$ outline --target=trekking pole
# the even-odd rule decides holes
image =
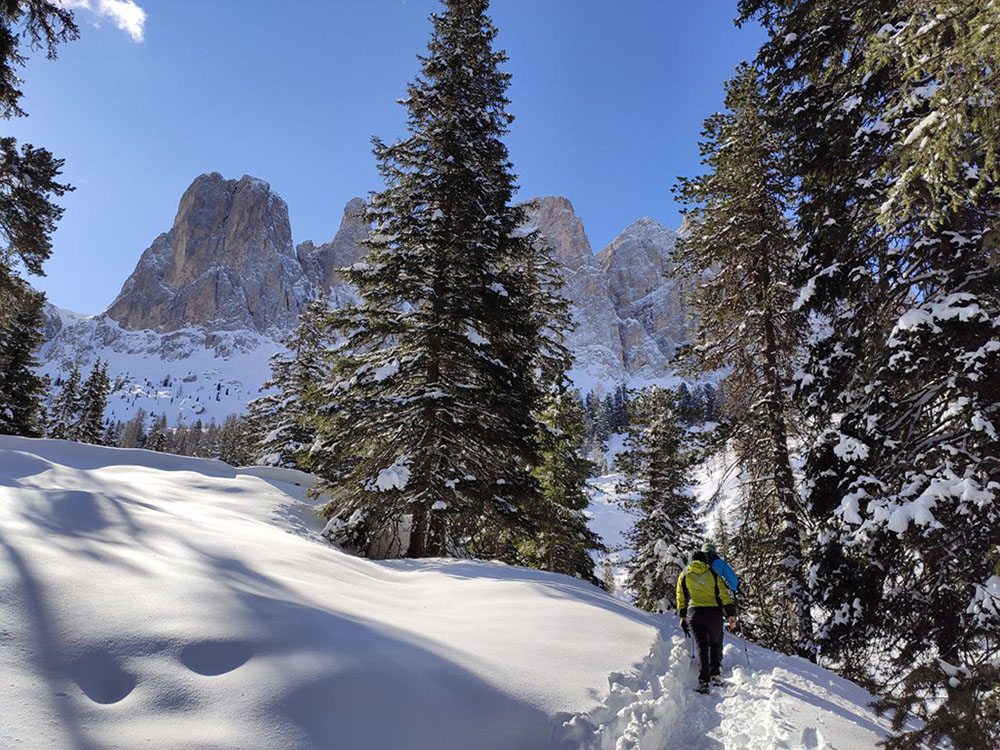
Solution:
[[[747,645],[746,637],[743,633],[742,622],[740,615],[740,609],[737,598],[734,593],[733,598],[734,606],[736,610],[737,630],[741,633],[740,637],[743,643],[743,648],[749,671],[751,668]]]
[[[690,644],[690,657],[693,662],[696,658],[695,653],[695,646],[693,636],[689,634],[688,636]]]

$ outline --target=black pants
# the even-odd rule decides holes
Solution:
[[[720,675],[723,649],[723,633],[724,615],[722,607],[710,607],[706,608],[692,608],[689,612],[690,626],[699,651],[700,663],[699,681],[706,682],[712,676]]]

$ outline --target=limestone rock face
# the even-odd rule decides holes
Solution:
[[[305,273],[316,288],[326,290],[332,289],[342,281],[336,271],[357,262],[364,252],[360,244],[366,237],[369,231],[369,227],[360,216],[364,206],[363,198],[353,198],[345,207],[341,225],[333,240],[318,246],[307,240],[297,246],[297,257]]]
[[[646,368],[665,368],[678,346],[686,340],[690,319],[683,301],[681,282],[672,275],[675,269],[669,258],[675,248],[678,234],[649,218],[642,218],[630,225],[596,257],[607,277],[609,293],[622,320],[634,320],[655,346],[651,348],[643,336],[634,330],[628,338],[622,336],[628,370],[634,373]]]
[[[124,329],[168,332],[194,326],[219,330],[248,330],[271,335],[291,329],[309,297],[308,279],[296,257],[292,241],[287,207],[266,182],[247,176],[239,180],[225,180],[218,172],[199,176],[182,196],[172,230],[159,236],[146,251],[106,314]]]
[[[594,381],[621,382],[628,378],[617,312],[609,292],[606,276],[593,253],[581,220],[576,214],[570,201],[562,197],[542,197],[528,203],[529,229],[536,229],[551,247],[553,255],[562,267],[564,280],[563,295],[568,299],[575,327],[567,342],[575,357],[574,379],[580,381],[585,371]],[[578,382],[586,391],[588,384]]]

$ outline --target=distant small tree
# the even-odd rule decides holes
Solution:
[[[105,436],[104,415],[106,409],[110,385],[107,368],[107,364],[98,359],[92,368],[91,372],[82,387],[79,402],[79,409],[74,430],[74,439],[87,443],[96,444],[103,444]]]
[[[143,448],[148,447],[158,451],[160,448],[147,445],[147,414],[145,410],[140,407],[133,416],[125,425],[121,442],[121,447],[130,448]]]
[[[61,390],[54,398],[51,406],[49,432],[50,436],[59,439],[76,440],[76,428],[81,405],[81,373],[78,365],[74,364],[70,372],[64,381]]]

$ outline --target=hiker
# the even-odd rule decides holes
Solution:
[[[723,647],[724,617],[728,619],[729,630],[736,630],[736,612],[733,598],[727,585],[720,583],[721,577],[711,566],[708,555],[700,549],[692,554],[690,564],[679,574],[676,590],[677,606],[682,628],[686,636],[691,637],[692,633],[698,647],[700,662],[698,692],[708,693],[710,684],[722,685],[721,666]]]

